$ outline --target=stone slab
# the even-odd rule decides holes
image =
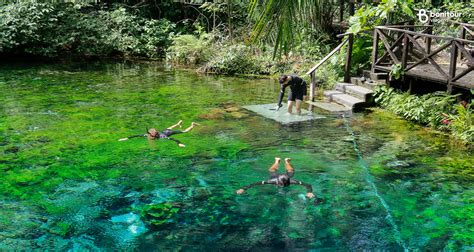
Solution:
[[[306,102],[309,104],[327,111],[330,112],[344,112],[351,111],[351,108],[347,107],[337,103],[331,102],[320,101],[317,101],[313,102]]]
[[[347,94],[336,94],[332,96],[332,101],[333,101],[348,107],[353,108],[356,104],[363,103],[364,101],[360,99]]]
[[[325,116],[319,115],[303,109],[302,110],[300,115],[294,114],[288,114],[285,103],[279,110],[275,110],[276,104],[272,103],[273,104],[269,104],[253,105],[243,106],[243,108],[249,110],[258,114],[266,118],[274,120],[282,124],[287,124],[299,122],[312,120],[325,118]]]

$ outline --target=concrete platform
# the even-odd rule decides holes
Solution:
[[[258,114],[266,118],[274,120],[282,124],[287,124],[299,122],[312,120],[325,118],[324,116],[313,113],[304,109],[303,108],[300,115],[292,114],[288,114],[287,110],[287,106],[285,103],[278,111],[274,110],[277,104],[274,103],[270,104],[253,105],[243,106],[243,108],[249,110]]]

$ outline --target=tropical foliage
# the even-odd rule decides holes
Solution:
[[[255,41],[261,38],[265,38],[265,40],[274,44],[274,56],[279,52],[289,53],[300,41],[307,39],[316,39],[321,36],[320,32],[329,33],[333,32],[332,23],[332,18],[334,14],[335,6],[331,0],[308,0],[304,1],[282,0],[264,1],[252,0],[250,9],[251,15],[255,22],[251,37]],[[311,34],[300,34],[305,30],[312,30]],[[305,35],[305,37],[300,36]]]
[[[161,55],[170,42],[169,37],[174,25],[166,19],[157,20],[147,19],[133,14],[123,7],[110,10],[109,9],[89,10],[88,5],[74,5],[69,3],[57,4],[30,2],[20,2],[16,3],[0,6],[0,52],[8,54],[30,54],[39,56],[54,57],[61,55],[68,54],[94,56],[102,55],[143,56],[153,58]]]
[[[380,4],[376,5],[368,4],[363,4],[357,11],[354,16],[350,17],[349,21],[350,25],[348,32],[356,34],[360,33],[362,31],[366,31],[372,28],[385,22],[390,23],[395,23],[398,21],[403,21],[408,20],[409,17],[415,16],[412,10],[413,6],[413,0],[383,0]]]
[[[375,101],[381,106],[409,120],[438,129],[438,130],[449,131],[458,139],[466,143],[472,143],[474,140],[474,113],[472,112],[473,102],[469,104],[464,102],[461,104],[457,104],[456,99],[458,95],[451,95],[445,92],[439,92],[418,96],[399,92],[392,88],[381,87],[376,90]]]
[[[168,48],[167,57],[170,60],[175,63],[182,64],[199,64],[203,62],[207,62],[212,56],[212,41],[213,37],[212,34],[204,33],[198,36],[189,34],[181,35],[176,36],[172,38],[172,45]]]
[[[470,143],[474,142],[474,103],[472,100],[471,103],[457,104],[454,107],[455,113],[451,114],[444,114],[445,118],[443,121],[455,136],[464,141]]]
[[[226,47],[218,52],[201,70],[207,72],[232,75],[237,73],[252,74],[269,74],[269,70],[268,68],[271,64],[269,59],[266,59],[265,55],[258,48],[254,48],[243,44],[235,44]]]

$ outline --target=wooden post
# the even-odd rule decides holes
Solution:
[[[408,35],[409,34],[405,33],[402,35],[404,36],[403,41],[403,45],[402,60],[401,64],[402,70],[405,70],[407,66],[408,55],[409,51],[408,39]]]
[[[431,52],[431,41],[432,41],[431,37],[426,37],[426,48],[427,54],[430,54]],[[429,34],[432,34],[432,27],[428,27],[427,32],[425,33]],[[432,25],[432,20],[430,16],[429,19],[428,25]]]
[[[375,65],[378,60],[378,45],[379,35],[376,28],[375,28],[373,32],[373,42],[372,59],[372,68],[371,70],[374,74],[375,70]]]
[[[348,48],[346,58],[345,69],[344,78],[344,82],[346,83],[350,83],[350,73],[351,65],[352,51],[354,35],[353,34],[349,34],[348,41]]]
[[[310,76],[311,80],[310,87],[310,101],[313,102],[314,102],[315,94],[315,88],[316,82],[315,71],[311,72]]]
[[[413,27],[415,24],[413,20],[411,20],[408,22],[409,28],[408,30],[413,32],[415,31],[415,27]],[[413,46],[414,48],[413,44],[408,43],[410,44],[408,44],[408,49],[410,53],[413,53]],[[404,34],[404,39],[406,38],[405,35],[407,34]]]
[[[464,25],[461,25],[460,28],[460,37],[461,39],[465,39],[466,37],[466,30]],[[460,56],[460,60],[462,60],[463,56],[462,52],[459,56]],[[464,43],[462,42],[458,42],[462,45],[464,45]]]
[[[457,59],[458,49],[456,45],[455,40],[451,40],[451,47],[452,45],[450,59],[449,73],[447,83],[448,85],[447,90],[450,94],[452,91],[452,79],[455,77],[456,73],[456,67]]]

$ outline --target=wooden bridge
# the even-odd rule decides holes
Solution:
[[[470,89],[474,89],[474,59],[472,55],[474,51],[474,34],[473,30],[474,26],[470,24],[456,23],[460,28],[459,37],[451,37],[432,35],[433,25],[427,25],[422,26],[408,25],[377,26],[374,30],[373,37],[372,71],[390,72],[395,64],[399,64],[404,77],[429,81],[435,83],[447,85],[447,90],[451,91],[454,86],[459,88]],[[383,52],[381,56],[379,45],[382,44]]]

